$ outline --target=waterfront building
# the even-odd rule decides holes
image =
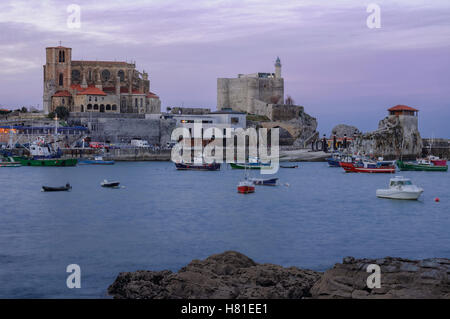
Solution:
[[[230,109],[225,109],[217,111],[203,114],[193,115],[195,114],[163,114],[162,117],[166,119],[171,119],[175,120],[177,127],[187,127],[192,134],[195,123],[201,124],[203,130],[213,127],[218,128],[223,130],[227,128],[235,128],[233,129],[241,128],[246,129],[246,113],[242,112],[235,111]]]
[[[44,81],[43,109],[46,114],[52,112],[59,106],[65,107],[71,112],[129,113],[145,114],[160,113],[161,102],[158,96],[150,91],[150,82],[148,73],[138,71],[135,64],[121,61],[94,61],[72,60],[72,49],[66,46],[46,47],[46,63],[43,67]]]

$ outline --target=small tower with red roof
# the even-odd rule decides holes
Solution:
[[[405,105],[397,105],[388,109],[389,115],[400,116],[417,116],[419,110],[416,109]]]

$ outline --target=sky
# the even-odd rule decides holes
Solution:
[[[450,137],[450,0],[395,0],[383,1],[343,0],[166,0],[95,1],[75,0],[67,1],[41,0],[37,1],[1,0],[0,7],[0,107],[14,108],[24,106],[42,107],[42,67],[45,62],[45,47],[60,45],[71,47],[73,60],[97,60],[135,61],[138,69],[150,73],[151,91],[160,95],[163,111],[168,106],[203,107],[216,108],[216,86],[218,77],[236,77],[238,73],[274,72],[274,63],[277,56],[281,59],[286,96],[290,95],[298,105],[303,105],[307,113],[317,118],[320,134],[329,134],[336,124],[354,125],[363,131],[375,130],[390,106],[405,104],[419,109],[419,128],[423,137]],[[366,9],[372,4],[379,6],[380,28],[368,28],[367,19],[375,12]],[[70,28],[71,12],[68,8],[72,3],[80,7],[80,28]]]

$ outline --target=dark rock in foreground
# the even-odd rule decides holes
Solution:
[[[213,255],[204,260],[195,260],[175,274],[170,271],[142,271],[121,273],[108,289],[108,293],[115,298],[165,299],[185,298],[189,299],[202,298],[208,299],[219,298],[229,299],[240,298],[282,299],[317,298],[450,298],[450,259],[437,258],[414,261],[405,259],[388,257],[380,259],[356,259],[347,256],[341,264],[337,264],[323,274],[313,271],[300,269],[295,267],[286,268],[270,264],[259,264],[237,252],[230,251],[222,254]],[[379,265],[381,269],[381,288],[368,288],[367,279],[371,274],[366,271],[369,264]]]
[[[388,257],[380,259],[355,259],[351,257],[346,257],[342,264],[337,264],[331,269],[325,272],[321,279],[311,289],[312,298],[384,298],[389,299],[393,298],[412,299],[443,298],[450,299],[450,283],[449,279],[450,271],[450,260],[441,258],[427,259],[416,261],[399,258]],[[381,270],[381,288],[368,289],[367,285],[367,277],[372,274],[367,272],[367,266],[370,264],[376,264],[380,266]]]
[[[314,283],[320,278],[320,273],[308,270],[302,270],[296,267],[284,268],[280,266],[269,264],[258,264],[244,255],[237,252],[229,251],[224,253],[211,256],[204,260],[195,260],[175,274],[170,271],[143,271],[120,273],[113,284],[108,289],[108,293],[115,298],[167,299],[185,298],[194,299],[199,298],[212,299],[216,298],[233,299],[237,298],[244,299],[253,298],[296,299],[310,296],[309,292]]]

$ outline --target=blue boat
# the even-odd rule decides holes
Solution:
[[[103,160],[104,159],[100,156],[98,156],[93,159],[81,159],[77,162],[80,164],[89,165],[113,165],[115,162],[113,160],[109,161]]]
[[[248,179],[255,185],[273,186],[276,186],[277,184],[278,178],[264,179],[252,178]]]
[[[331,157],[326,159],[328,163],[329,167],[340,167],[340,161],[336,158]]]

